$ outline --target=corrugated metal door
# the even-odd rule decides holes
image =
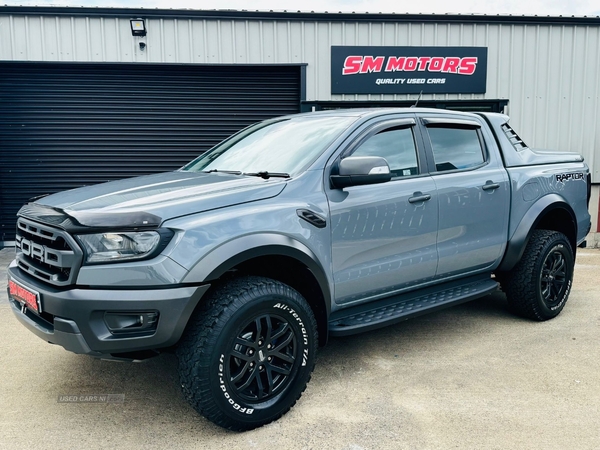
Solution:
[[[254,66],[135,64],[53,63],[0,62],[0,242],[14,240],[15,215],[19,207],[30,197],[110,180],[176,169],[228,136],[253,122],[299,111],[301,90],[301,66]]]

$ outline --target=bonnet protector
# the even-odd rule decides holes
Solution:
[[[84,230],[89,232],[90,229],[123,228],[157,228],[162,222],[162,218],[152,214],[141,211],[134,211],[119,213],[110,213],[80,212],[65,210],[59,208],[42,205],[35,203],[27,203],[19,210],[18,215],[36,221],[53,225],[70,233]]]

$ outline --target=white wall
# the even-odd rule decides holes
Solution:
[[[588,236],[588,247],[600,248],[600,225],[598,222],[600,206],[600,186],[598,185],[592,187],[592,194],[589,207],[589,211],[592,219],[592,224],[591,231]]]

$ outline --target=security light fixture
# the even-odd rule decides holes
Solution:
[[[131,19],[130,22],[132,34],[134,36],[146,36],[146,30],[145,23],[143,19]]]

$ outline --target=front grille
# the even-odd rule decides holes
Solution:
[[[76,276],[82,262],[83,253],[73,238],[65,231],[20,217],[17,222],[16,249],[16,256],[18,267],[25,272],[47,283],[58,286],[66,286],[74,284]]]

